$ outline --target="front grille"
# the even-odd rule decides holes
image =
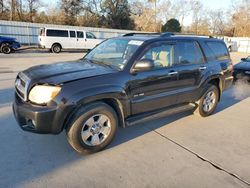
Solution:
[[[15,87],[17,95],[22,99],[22,100],[27,101],[27,96],[28,88],[30,81],[29,77],[24,74],[25,73],[20,72],[17,77],[15,83]]]

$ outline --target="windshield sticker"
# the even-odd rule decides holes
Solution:
[[[134,45],[139,46],[143,44],[143,41],[133,40],[131,40],[131,42],[130,40],[128,44],[130,45]]]

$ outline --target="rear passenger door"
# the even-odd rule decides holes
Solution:
[[[203,54],[199,45],[198,42],[194,41],[179,41],[176,46],[177,56],[177,61],[176,70],[178,73],[178,81],[176,86],[178,90],[178,94],[177,101],[178,103],[191,102],[195,100],[196,100],[199,85],[204,74],[206,74],[207,68]]]

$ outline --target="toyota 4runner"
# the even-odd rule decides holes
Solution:
[[[187,110],[191,110],[203,117],[211,115],[215,110],[223,91],[231,86],[233,80],[232,73],[233,68],[227,48],[223,41],[209,37],[178,35],[170,33],[159,33],[149,34],[130,33],[121,37],[109,39],[100,44],[81,59],[73,62],[62,62],[54,64],[35,66],[23,71],[18,74],[15,83],[15,98],[13,109],[17,122],[23,130],[38,133],[48,133],[57,134],[66,129],[67,138],[71,146],[79,153],[90,153],[99,151],[109,144],[113,138],[118,126],[124,127],[155,118],[163,117],[170,114]]]

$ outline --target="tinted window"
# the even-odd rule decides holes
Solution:
[[[96,38],[94,34],[89,32],[86,33],[86,38],[90,38],[95,39]]]
[[[75,31],[70,31],[70,36],[71,38],[75,38],[76,36],[76,35]]]
[[[204,61],[202,53],[200,49],[200,48],[196,42],[181,42],[177,43],[178,56],[177,61],[178,64],[196,64],[203,63]]]
[[[174,47],[173,45],[165,44],[161,44],[161,45],[150,48],[144,55],[141,59],[149,59],[154,61],[155,68],[168,67],[172,66],[174,62]]]
[[[66,30],[54,30],[48,29],[47,32],[47,36],[58,37],[68,37],[68,31]]]
[[[84,36],[83,32],[77,31],[77,38],[84,38]]]
[[[215,59],[219,60],[228,59],[229,57],[228,51],[226,47],[223,43],[219,42],[206,42],[206,43],[210,49],[213,53],[215,57]]]

